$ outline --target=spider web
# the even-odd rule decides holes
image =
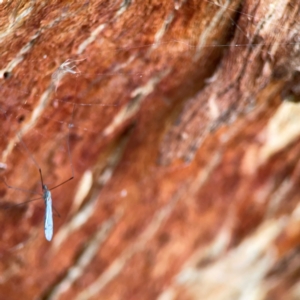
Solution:
[[[36,191],[40,190],[39,174],[33,160],[17,138],[17,133],[21,135],[24,142],[32,156],[36,159],[43,172],[47,184],[54,185],[70,171],[69,164],[75,164],[68,156],[68,143],[73,153],[73,147],[76,143],[75,133],[81,132],[81,136],[89,136],[93,137],[108,128],[111,121],[111,116],[122,109],[129,99],[134,98],[135,87],[144,86],[150,77],[163,77],[163,69],[146,69],[147,63],[154,60],[167,67],[168,59],[183,59],[193,57],[202,49],[213,51],[218,48],[227,51],[232,47],[238,47],[242,49],[258,46],[257,40],[251,40],[249,35],[229,13],[234,12],[237,19],[243,16],[250,22],[254,22],[254,17],[241,11],[230,9],[227,1],[205,1],[222,10],[225,18],[230,18],[232,25],[232,37],[235,33],[238,38],[228,39],[229,43],[218,42],[207,44],[200,44],[196,32],[190,32],[186,37],[178,39],[175,33],[163,36],[159,33],[149,41],[145,38],[134,38],[130,40],[119,36],[110,41],[106,36],[103,28],[103,38],[99,43],[99,51],[103,59],[102,63],[94,63],[98,53],[86,54],[82,49],[85,45],[81,44],[75,51],[76,55],[63,54],[61,58],[53,58],[49,52],[38,58],[33,54],[28,53],[22,54],[22,58],[12,66],[12,60],[8,59],[2,69],[1,89],[2,99],[1,104],[3,128],[0,145],[2,156],[0,168],[5,170],[1,173],[9,178],[9,184],[15,186],[26,189]],[[10,191],[8,195],[16,203],[27,201],[31,195],[21,195],[19,191]],[[85,159],[76,161],[77,172],[87,168]],[[185,5],[184,1],[175,1],[175,6],[178,10]],[[16,179],[10,176],[11,172],[25,175]],[[27,69],[35,74],[31,77],[26,78]],[[39,84],[34,83],[31,78],[39,78]],[[42,74],[45,66],[50,74]],[[72,121],[70,118],[75,104],[75,111]],[[65,165],[64,172],[60,171],[60,165]],[[122,91],[131,90],[131,95]],[[52,170],[46,168],[51,164]],[[287,44],[278,45],[284,48]],[[18,73],[14,72],[18,65]],[[89,125],[100,123],[92,127]],[[55,148],[52,147],[55,139]],[[102,135],[99,139],[107,137]],[[8,143],[13,140],[13,145]]]

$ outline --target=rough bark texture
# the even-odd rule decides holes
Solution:
[[[0,299],[7,299],[229,299],[300,299],[299,275],[300,271],[300,208],[299,204],[300,180],[300,5],[298,0],[257,0],[91,1],[27,1],[19,0],[0,3],[0,113],[1,117],[0,204]],[[15,206],[36,197],[19,189],[42,193],[38,167],[42,169],[44,183],[51,188],[70,178],[74,169],[74,179],[53,190],[53,205],[61,217],[54,217],[54,237],[50,243],[45,240],[43,230],[44,209],[41,200]]]

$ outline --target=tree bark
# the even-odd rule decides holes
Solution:
[[[295,0],[244,0],[104,1],[84,2],[51,1],[20,1],[0,3],[0,112],[1,118],[0,157],[0,225],[0,294],[3,299],[65,299],[242,299],[300,299],[299,274],[300,265],[298,251],[300,240],[299,220],[300,148],[300,3]],[[48,189],[64,183],[51,191],[55,210],[53,239],[50,243],[44,239],[42,191],[39,167]],[[37,201],[16,205],[40,197]]]

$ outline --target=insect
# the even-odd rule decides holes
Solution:
[[[68,150],[68,156],[69,156],[72,175],[71,177],[55,186],[49,189],[44,183],[43,176],[41,168],[34,157],[31,153],[19,134],[17,132],[17,136],[30,157],[38,169],[39,171],[42,190],[42,194],[32,191],[12,186],[7,184],[6,180],[1,179],[5,184],[8,188],[21,191],[32,194],[37,194],[42,196],[31,200],[21,203],[15,205],[22,205],[42,198],[44,200],[45,206],[44,230],[46,240],[51,241],[53,234],[53,225],[52,202],[52,197],[50,191],[55,189],[70,181],[74,178],[74,172],[71,157],[70,146],[69,142],[70,136],[70,128],[73,127],[72,121],[68,125],[68,140],[67,144]],[[73,105],[72,119],[73,121],[73,117],[75,105]]]
[[[51,193],[48,189],[46,185],[43,185],[43,196],[45,203],[45,215],[44,228],[45,236],[48,241],[51,241],[53,234],[53,225],[52,206],[52,202]]]

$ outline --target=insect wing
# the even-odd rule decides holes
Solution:
[[[45,225],[44,223],[45,236],[48,241],[51,241],[53,234],[53,224],[52,207],[52,203],[51,194],[48,190],[45,194],[45,207],[46,205],[45,212]]]

